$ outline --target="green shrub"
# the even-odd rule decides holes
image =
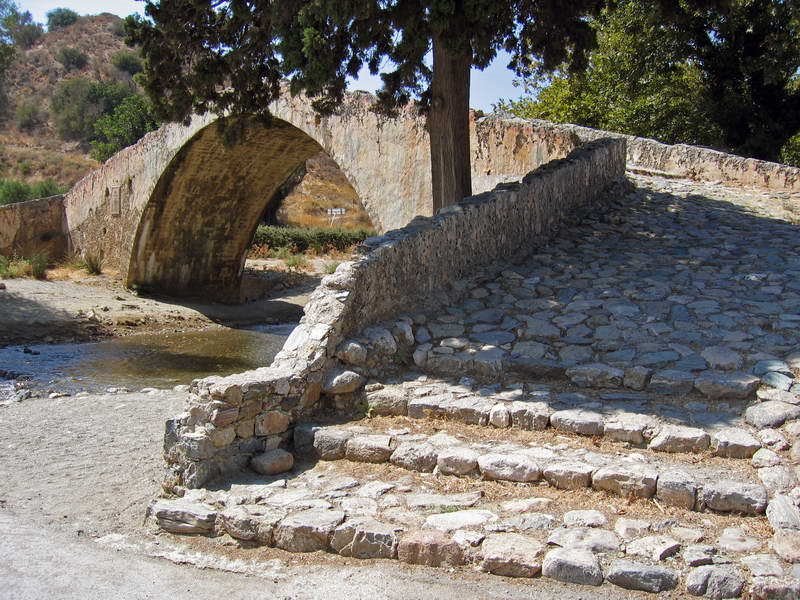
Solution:
[[[63,139],[87,142],[95,139],[95,124],[100,117],[112,113],[124,99],[134,94],[128,85],[120,83],[95,81],[80,77],[75,77],[62,82],[55,91],[51,101],[52,116],[59,136]]]
[[[62,64],[67,71],[80,70],[88,64],[88,56],[76,48],[70,47],[63,47],[56,53],[56,60]]]
[[[99,118],[94,124],[95,138],[91,143],[92,147],[91,153],[92,157],[100,161],[104,161],[120,150],[135,143],[148,132],[158,128],[158,122],[153,113],[152,106],[146,98],[140,95],[134,95],[126,98],[114,109],[113,113]]]
[[[52,31],[66,27],[73,24],[78,20],[79,16],[75,11],[67,8],[55,8],[47,13],[47,25],[48,31]]]
[[[67,190],[50,179],[48,179],[29,184],[25,182],[11,179],[0,179],[0,206],[34,199],[43,198],[63,193]]]
[[[327,262],[323,265],[323,269],[324,273],[329,274],[333,274],[336,270],[338,267],[340,263],[336,261],[331,261],[333,262]]]
[[[785,164],[797,167],[800,167],[800,133],[797,133],[785,143],[780,152],[780,161]]]
[[[112,64],[118,69],[131,75],[131,76],[135,75],[143,70],[142,60],[137,53],[125,50],[121,50],[113,55],[111,59]]]
[[[284,261],[287,268],[292,271],[300,270],[305,269],[308,265],[308,260],[304,255],[300,254],[293,254]]]
[[[44,119],[38,105],[34,101],[27,100],[21,102],[17,107],[15,113],[15,121],[18,128],[25,131],[30,131],[41,125]]]
[[[31,186],[25,182],[14,180],[4,179],[0,179],[0,206],[25,201],[31,199],[32,195]]]
[[[0,254],[0,278],[34,277],[38,279],[45,279],[48,262],[47,256],[43,254],[36,254],[29,258],[14,257],[12,260]]]
[[[46,270],[48,266],[48,259],[46,255],[42,254],[35,254],[28,259],[27,261],[30,267],[30,275],[37,279],[46,279]]]
[[[46,179],[33,183],[31,186],[31,199],[44,198],[64,193],[68,190],[51,179]]]
[[[265,246],[273,250],[285,248],[295,252],[305,252],[346,251],[374,234],[373,231],[363,229],[353,230],[346,230],[338,228],[308,228],[265,226],[261,225],[257,229],[253,244]]]

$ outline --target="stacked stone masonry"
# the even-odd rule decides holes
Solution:
[[[275,433],[269,444],[290,448],[255,454],[250,467],[271,475],[298,461],[290,478],[262,477],[214,491],[177,489],[184,498],[159,501],[152,511],[163,530],[199,527],[195,532],[254,541],[294,552],[320,550],[357,558],[382,558],[432,566],[466,566],[504,577],[545,577],[559,581],[710,598],[796,598],[800,592],[800,335],[795,324],[800,322],[800,256],[796,196],[633,175],[632,185],[572,213],[571,226],[535,250],[469,269],[470,276],[453,281],[422,302],[393,308],[389,318],[360,329],[341,328],[317,382],[321,396],[290,434]],[[335,408],[334,419],[362,420],[347,424],[308,424],[323,407]],[[327,331],[303,329],[287,346],[295,349]],[[226,379],[196,384],[211,387],[223,398]],[[278,359],[291,366],[296,357],[287,351]],[[333,315],[332,304],[316,312]]]
[[[590,205],[624,174],[624,141],[599,141],[575,151],[566,159],[550,163],[526,176],[522,182],[467,199],[430,218],[417,218],[407,227],[366,241],[360,259],[340,265],[313,293],[305,309],[305,315],[269,368],[224,378],[213,377],[193,383],[196,401],[186,413],[169,422],[164,451],[171,469],[166,488],[177,486],[198,487],[214,476],[245,465],[250,456],[263,448],[280,446],[294,421],[314,408],[322,392],[336,401],[348,400],[364,383],[358,373],[341,369],[336,354],[341,341],[373,322],[417,305],[433,295],[458,297],[458,282],[470,269],[520,253],[549,237],[579,206]],[[375,342],[385,356],[392,356],[398,348],[394,335],[385,331]],[[411,336],[410,327],[403,331]]]

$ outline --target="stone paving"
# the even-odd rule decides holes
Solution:
[[[502,357],[520,357],[562,370],[578,387],[624,387],[664,394],[685,394],[694,390],[711,399],[749,397],[760,380],[775,389],[800,392],[800,384],[795,384],[787,355],[798,365],[800,341],[800,226],[770,217],[769,203],[775,204],[775,212],[784,213],[781,203],[773,197],[753,198],[743,205],[730,203],[750,199],[739,190],[686,182],[637,178],[638,191],[617,202],[611,212],[570,229],[556,240],[494,278],[474,281],[467,300],[436,315],[416,314],[416,361],[429,370],[454,373],[470,369],[469,361],[476,353],[492,349]]]
[[[295,428],[291,452],[277,448],[256,456],[250,466],[262,476],[215,490],[187,491],[185,498],[159,500],[149,510],[162,530],[230,536],[242,544],[272,545],[292,552],[327,551],[354,558],[381,558],[431,566],[469,566],[504,577],[546,577],[557,581],[714,598],[800,598],[800,265],[800,226],[796,225],[798,198],[675,180],[633,177],[635,188],[601,214],[587,218],[519,262],[486,268],[461,285],[462,301],[444,308],[435,306],[370,329],[341,345],[338,355],[346,367],[331,379],[354,383],[333,399],[336,409],[353,407],[352,389],[367,384],[359,393],[367,418],[354,423],[303,424]]]

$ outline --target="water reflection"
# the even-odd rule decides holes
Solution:
[[[187,383],[195,378],[215,374],[224,375],[269,365],[295,325],[265,325],[244,329],[216,327],[200,331],[163,334],[143,334],[94,343],[21,346],[0,349],[0,369],[28,380],[31,387],[52,389],[69,393],[80,391],[101,391],[109,387],[124,387],[135,390],[145,387],[165,388]]]

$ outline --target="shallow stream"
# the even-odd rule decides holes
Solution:
[[[138,390],[148,387],[169,388],[209,375],[225,375],[269,365],[296,324],[254,326],[241,329],[214,326],[205,330],[159,334],[140,334],[93,343],[51,344],[7,347],[0,349],[0,401],[9,399],[14,392],[14,383],[24,382],[25,387],[39,393],[57,393],[101,392],[111,387]]]

